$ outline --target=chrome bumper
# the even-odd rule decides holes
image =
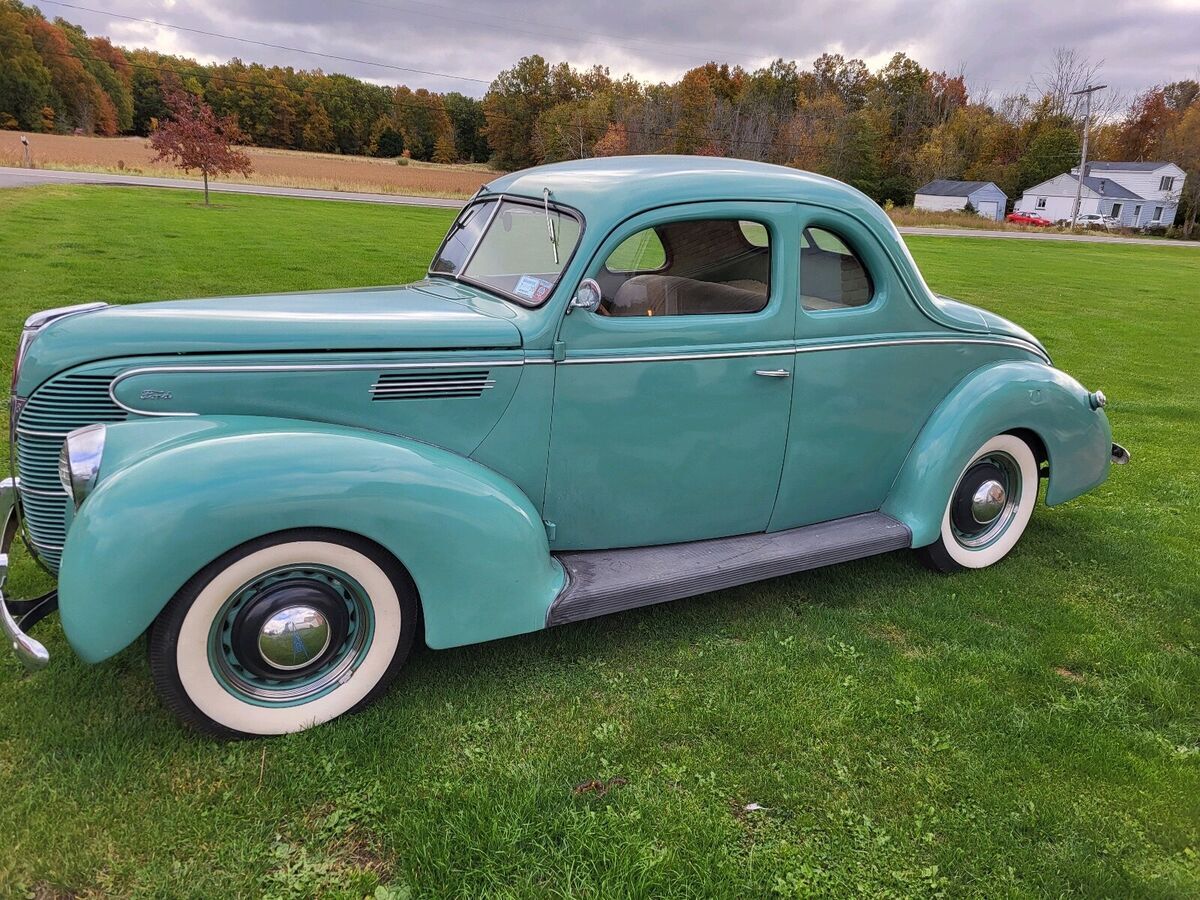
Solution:
[[[1129,452],[1120,444],[1113,442],[1111,452],[1111,460],[1113,464],[1120,465],[1128,464],[1131,458]]]
[[[28,669],[41,669],[49,663],[49,654],[43,645],[24,633],[11,613],[4,598],[3,591],[8,572],[8,553],[17,528],[18,479],[7,478],[0,481],[0,564],[0,628],[12,650]]]

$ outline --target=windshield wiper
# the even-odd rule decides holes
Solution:
[[[544,208],[549,239],[553,250],[555,265],[560,265],[558,246],[554,225],[551,216],[549,205],[550,190],[548,187],[543,189]]]

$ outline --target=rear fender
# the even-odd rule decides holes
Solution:
[[[983,367],[964,378],[934,412],[916,440],[881,510],[909,526],[915,548],[936,541],[949,495],[975,452],[990,438],[1006,432],[1032,432],[1043,444],[1050,468],[1046,504],[1057,505],[1081,494],[1106,480],[1111,460],[1111,429],[1103,410],[1092,408],[1088,391],[1070,376],[1042,362],[1006,361]]]
[[[211,560],[253,538],[296,527],[325,527],[358,534],[386,548],[407,568],[420,594],[427,644],[440,649],[544,628],[546,610],[565,580],[562,569],[550,555],[544,526],[535,508],[516,486],[490,469],[445,450],[395,436],[317,423],[254,417],[187,417],[130,422],[110,426],[98,482],[70,524],[59,575],[60,612],[67,637],[81,658],[93,663],[120,651],[142,633],[185,582]]]

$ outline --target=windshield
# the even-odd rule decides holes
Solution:
[[[467,207],[455,222],[430,268],[430,273],[448,275],[479,285],[525,305],[534,306],[541,304],[554,288],[579,239],[581,227],[578,218],[558,207],[503,199],[484,199]]]

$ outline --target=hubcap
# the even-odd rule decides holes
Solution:
[[[211,668],[223,686],[238,698],[260,705],[292,705],[313,700],[348,680],[367,654],[373,634],[373,614],[367,594],[355,580],[339,570],[317,565],[296,565],[267,572],[242,586],[225,602],[210,631],[209,656]]]
[[[981,457],[971,464],[960,480],[951,503],[950,520],[955,540],[964,548],[975,550],[988,546],[1005,532],[1018,511],[1022,487],[1021,469],[1015,459],[1003,452],[994,452]]]
[[[978,524],[985,525],[995,520],[1000,514],[1006,504],[1006,492],[1003,484],[997,480],[990,479],[980,484],[973,494],[971,502],[971,515]]]
[[[258,631],[258,651],[267,664],[282,671],[296,670],[304,667],[326,650],[331,641],[331,629],[329,621],[317,608],[303,605],[286,607],[270,616]]]

